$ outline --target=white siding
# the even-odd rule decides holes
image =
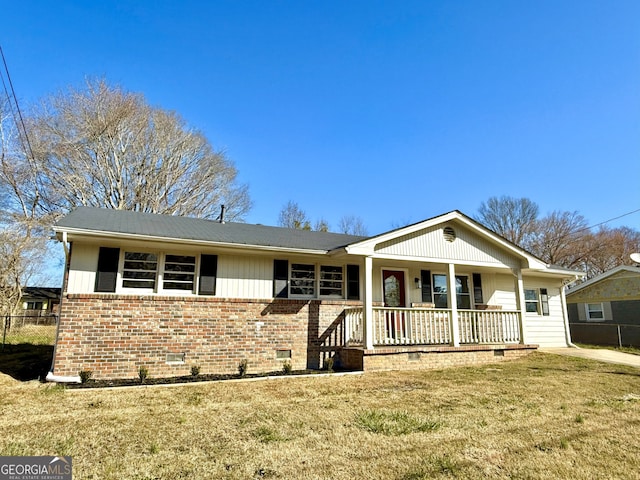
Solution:
[[[420,257],[440,260],[457,263],[471,262],[497,266],[520,267],[520,260],[487,241],[483,238],[460,225],[452,224],[456,234],[456,241],[450,242],[444,239],[442,226],[428,228],[408,235],[379,244],[376,248],[376,253],[384,255],[402,256],[415,258]]]
[[[216,295],[220,297],[235,298],[271,298],[273,294],[273,258],[229,256],[225,255],[221,255],[218,259],[218,269],[217,290]]]
[[[567,342],[565,334],[565,326],[561,301],[560,290],[561,286],[556,282],[552,283],[544,279],[533,279],[524,278],[524,289],[532,289],[547,288],[549,299],[549,316],[544,316],[532,313],[525,313],[525,317],[528,343],[537,344],[544,347],[562,347],[567,346]]]
[[[67,288],[67,293],[89,293],[94,291],[97,266],[98,262],[99,247],[95,245],[78,244],[74,243],[71,250],[71,257]]]
[[[501,305],[503,310],[517,310],[517,300],[515,290],[516,289],[514,276],[510,274],[497,274],[490,276],[492,277],[493,291],[489,291],[485,294],[490,294],[488,303],[492,305]]]

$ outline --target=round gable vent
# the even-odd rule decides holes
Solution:
[[[445,227],[443,231],[443,235],[444,239],[448,242],[453,242],[456,238],[456,233],[455,231],[452,227],[448,226],[446,227]]]

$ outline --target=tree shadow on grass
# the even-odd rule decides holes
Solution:
[[[50,345],[16,344],[18,345],[5,345],[3,349],[0,344],[0,373],[8,375],[17,380],[22,381],[39,380],[44,381],[52,362],[54,347]]]

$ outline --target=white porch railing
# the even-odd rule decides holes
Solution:
[[[405,345],[428,344],[447,344],[451,342],[450,328],[451,322],[451,310],[446,310],[403,308],[373,307],[373,341],[375,345]]]
[[[356,307],[354,308],[348,308],[344,310],[345,319],[344,317],[345,326],[344,330],[345,334],[345,345],[354,344],[364,344],[364,341],[363,307]]]
[[[374,345],[446,345],[452,343],[452,311],[447,309],[399,308],[373,307],[372,332]],[[460,335],[460,343],[467,344],[494,343],[518,343],[520,340],[519,311],[483,310],[458,310],[458,323]],[[364,345],[364,330],[363,307],[345,309],[345,345]]]
[[[458,310],[458,319],[460,335],[460,343],[467,344],[492,343],[518,343],[520,339],[519,317],[520,313],[518,311],[484,310]]]

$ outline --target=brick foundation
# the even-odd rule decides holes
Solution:
[[[388,347],[378,347],[372,350],[366,350],[359,348],[343,348],[339,350],[339,355],[342,365],[347,368],[369,371],[400,370],[437,369],[448,367],[486,364],[519,358],[529,354],[537,349],[537,345],[466,345],[458,347],[444,346]]]
[[[341,345],[342,313],[345,307],[361,306],[361,302],[314,300],[254,300],[193,297],[169,297],[105,294],[68,294],[63,297],[55,359],[54,374],[64,376],[75,376],[82,370],[91,370],[95,379],[137,378],[139,367],[146,366],[151,377],[164,377],[188,375],[193,365],[199,366],[201,374],[218,373],[237,373],[239,363],[246,358],[249,374],[280,370],[284,359],[276,359],[277,350],[290,350],[292,369],[316,369],[322,366],[323,358]],[[185,363],[167,364],[168,353],[185,353]]]

